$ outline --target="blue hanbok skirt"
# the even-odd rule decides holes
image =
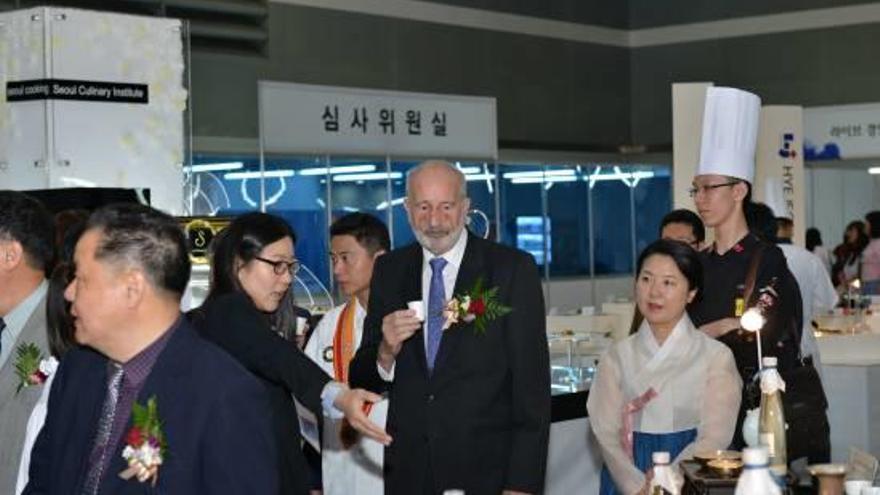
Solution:
[[[634,431],[633,435],[634,465],[643,472],[647,472],[652,466],[652,453],[659,451],[669,452],[671,459],[675,459],[686,446],[695,441],[697,434],[696,428],[682,431],[664,434],[653,434]],[[620,494],[607,467],[603,465],[601,473],[600,490],[600,495],[620,495]]]

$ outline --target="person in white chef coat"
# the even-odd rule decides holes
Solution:
[[[765,199],[775,218],[775,242],[784,254],[789,270],[797,281],[802,303],[803,322],[800,346],[802,358],[811,358],[814,366],[821,375],[822,370],[817,339],[813,333],[812,322],[815,317],[826,313],[837,305],[839,297],[822,260],[813,253],[798,245],[793,244],[794,230],[793,214],[786,206],[781,179],[768,177],[765,181]]]
[[[305,353],[337,381],[348,383],[348,365],[360,345],[374,264],[377,258],[390,249],[389,233],[384,223],[374,216],[363,213],[352,213],[338,219],[330,227],[331,243],[330,255],[335,280],[342,294],[348,298],[347,302],[334,308],[322,318],[305,347]],[[340,437],[345,434],[343,420],[335,420],[325,416],[321,443],[323,494],[328,495],[380,495],[384,493],[383,476],[383,446],[372,440],[361,438],[352,445],[344,445]],[[385,426],[388,404],[385,400],[374,405],[368,416],[376,423]]]
[[[741,397],[742,384],[732,353],[726,346],[696,329],[686,312],[686,305],[699,295],[703,282],[702,265],[696,252],[685,243],[659,239],[644,249],[638,260],[635,285],[636,304],[645,318],[636,333],[615,344],[602,356],[587,403],[590,425],[600,447],[604,464],[602,472],[600,494],[628,494],[647,493],[652,452],[668,451],[676,463],[697,451],[727,448],[733,438]]]

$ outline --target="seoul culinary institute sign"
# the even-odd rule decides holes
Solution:
[[[144,84],[117,82],[52,79],[37,79],[39,80],[9,81],[6,85],[6,98],[8,102],[43,100],[68,100],[119,103],[148,104],[149,100],[148,86]]]

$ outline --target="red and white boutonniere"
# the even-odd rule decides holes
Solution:
[[[135,402],[132,407],[132,426],[125,436],[125,447],[122,453],[123,458],[127,461],[129,467],[119,474],[121,478],[127,480],[136,476],[139,482],[150,480],[153,487],[157,484],[159,468],[163,462],[167,447],[158,414],[156,397],[152,396],[148,399],[146,407]]]
[[[466,293],[455,296],[448,301],[443,310],[445,321],[443,329],[447,329],[452,325],[461,321],[467,323],[473,322],[477,333],[484,333],[488,322],[509,313],[512,309],[500,303],[497,298],[498,287],[484,290],[482,278],[478,278],[473,288]]]
[[[16,352],[16,360],[14,365],[16,373],[19,379],[19,383],[16,389],[16,395],[24,388],[40,385],[44,384],[49,377],[57,370],[58,362],[54,357],[45,358],[39,348],[33,343],[23,344],[18,345]]]

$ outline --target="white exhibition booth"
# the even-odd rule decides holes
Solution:
[[[0,97],[0,187],[22,190],[82,187],[113,187],[149,189],[152,205],[174,214],[183,213],[183,164],[185,160],[185,115],[188,93],[184,85],[185,66],[182,25],[180,20],[125,15],[55,7],[14,11],[0,14],[0,84],[5,90]]]

